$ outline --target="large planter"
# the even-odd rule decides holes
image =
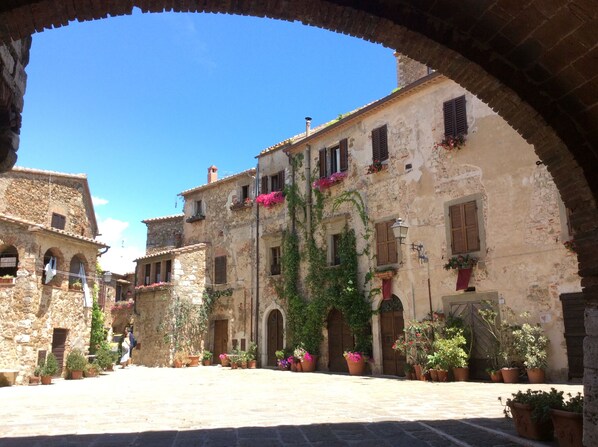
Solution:
[[[560,410],[553,409],[551,412],[551,416],[554,427],[554,432],[556,439],[557,437],[559,447],[583,447],[583,414]]]
[[[527,374],[529,382],[529,383],[534,384],[545,383],[545,372],[543,369],[539,368],[528,368],[527,370]]]
[[[437,376],[438,382],[447,382],[448,380],[448,370],[444,370],[440,369],[441,370],[437,370]]]
[[[455,381],[461,382],[470,380],[469,379],[469,368],[467,367],[456,367],[458,368],[453,368],[453,373]]]
[[[364,375],[366,367],[366,363],[364,358],[361,358],[360,360],[356,362],[348,359],[346,359],[350,375]]]
[[[531,405],[518,403],[514,402],[509,405],[512,415],[516,430],[519,436],[529,439],[544,441],[552,440],[554,428],[551,420],[549,419],[543,422],[537,422],[532,419],[532,409]]]
[[[417,363],[414,367],[415,376],[416,380],[421,380],[422,376],[422,366],[418,364]]]
[[[311,355],[312,359],[310,360],[305,359],[305,358],[301,360],[302,370],[304,372],[312,372],[316,370],[317,360],[317,356],[315,355]]]
[[[249,360],[248,363],[248,368],[251,369],[256,369],[257,367],[257,360],[253,359],[255,360]]]
[[[519,368],[506,368],[506,367],[501,369],[501,372],[504,383],[518,383],[519,379]]]
[[[187,365],[190,367],[197,367],[199,364],[199,355],[190,355],[188,356],[190,363]]]
[[[501,370],[497,370],[495,371],[490,371],[489,374],[490,378],[493,383],[501,383],[503,380],[502,374]]]
[[[173,367],[176,368],[182,368],[183,366],[183,362],[180,360],[173,360]]]
[[[83,378],[83,371],[81,370],[71,370],[69,373],[71,381],[72,380],[78,380]]]
[[[41,384],[44,385],[50,385],[52,382],[52,376],[43,376],[42,374],[41,379]]]
[[[438,370],[434,369],[430,369],[430,371],[431,381],[436,382],[439,380],[438,377]]]

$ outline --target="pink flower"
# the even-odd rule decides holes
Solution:
[[[277,204],[284,202],[285,198],[282,191],[275,191],[268,194],[261,194],[254,200],[259,204],[261,204],[267,208],[269,208]]]

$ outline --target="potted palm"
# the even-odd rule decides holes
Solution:
[[[68,355],[66,361],[66,366],[69,379],[77,380],[83,378],[83,372],[85,369],[88,362],[86,358],[79,349],[73,349]]]
[[[52,377],[58,372],[59,368],[57,360],[53,353],[48,353],[44,362],[41,366],[40,372],[41,380],[42,385],[48,385],[52,383]]]
[[[574,396],[569,393],[567,401],[562,401],[560,406],[551,408],[551,417],[554,427],[554,434],[558,441],[559,447],[583,447],[583,414],[584,398],[581,392]]]
[[[539,324],[533,325],[528,322],[524,322],[520,328],[513,331],[513,335],[516,352],[520,355],[527,370],[528,379],[530,383],[545,383],[545,369],[547,366],[547,355],[548,339],[544,334],[543,328]],[[522,317],[528,319],[530,314],[524,313]]]

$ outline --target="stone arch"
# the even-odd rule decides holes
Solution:
[[[64,277],[65,263],[64,256],[59,248],[55,247],[51,247],[46,250],[42,259],[42,268],[41,281],[42,285],[49,285],[59,287],[61,284]],[[53,262],[51,258],[54,258]]]
[[[260,360],[262,365],[267,365],[268,334],[268,318],[273,310],[277,310],[281,313],[283,320],[283,346],[286,346],[287,342],[286,331],[286,326],[287,316],[285,310],[277,303],[272,303],[268,306],[267,306],[262,315],[261,328],[261,336],[259,341],[258,354],[259,352]]]

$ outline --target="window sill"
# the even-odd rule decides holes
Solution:
[[[233,204],[230,206],[230,210],[235,211],[237,211],[247,209],[251,209],[253,206],[253,202],[249,203],[243,203]]]
[[[200,215],[197,216],[193,216],[186,219],[187,224],[188,223],[192,223],[198,221],[204,220],[206,216]]]

